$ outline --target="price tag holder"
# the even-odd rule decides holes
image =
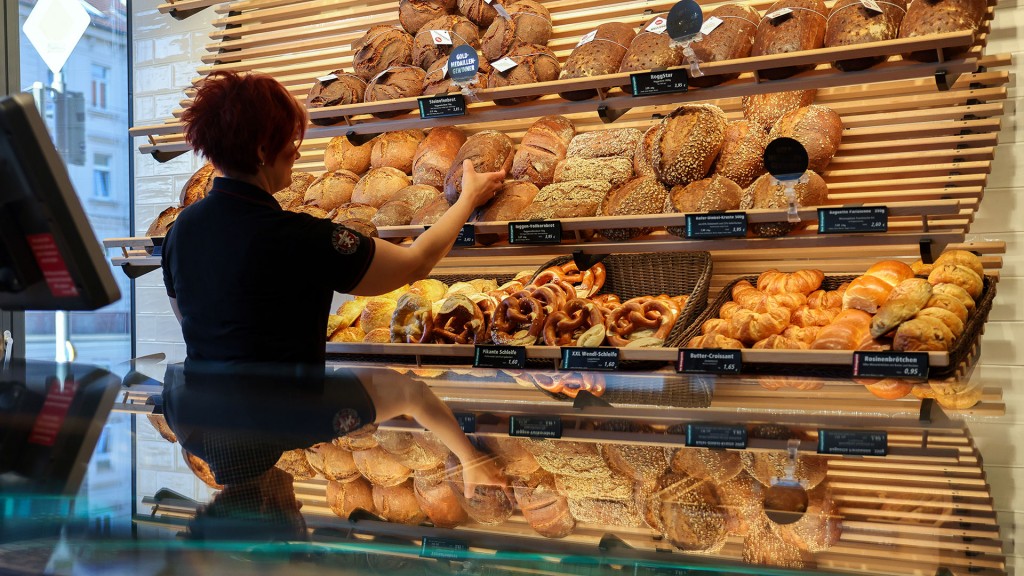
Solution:
[[[818,429],[818,454],[825,454],[859,456],[887,456],[887,432],[883,431],[839,430],[827,429]]]
[[[422,544],[420,553],[420,557],[425,558],[456,560],[462,559],[466,557],[468,553],[469,547],[467,542],[460,540],[443,538],[429,537],[425,536],[422,540]]]
[[[882,206],[880,207],[854,208],[818,208],[818,233],[822,234],[839,233],[859,233],[888,232],[888,207]]]
[[[525,369],[526,351],[525,347],[519,346],[496,346],[476,345],[475,349],[473,366],[477,368],[518,369]]]
[[[685,238],[690,239],[708,239],[732,237],[745,237],[747,233],[747,215],[744,211],[727,213],[689,214],[685,215]]]
[[[458,235],[454,244],[455,247],[470,247],[476,245],[475,228],[473,224],[465,224],[460,230],[459,235]]]
[[[463,95],[455,93],[428,97],[418,99],[419,111],[421,119],[428,119],[458,116],[464,116],[466,113],[466,102]]]
[[[679,0],[670,10],[667,16],[666,32],[675,42],[685,42],[691,40],[699,33],[703,23],[703,13],[699,4],[693,0]]]
[[[664,94],[687,92],[689,77],[686,69],[675,69],[662,71],[635,73],[630,75],[632,97]]]
[[[531,221],[509,222],[509,244],[559,244],[562,240],[562,230],[560,221],[556,220],[549,221]]]
[[[855,351],[853,355],[853,376],[864,378],[900,378],[922,380],[927,380],[929,372],[929,357],[927,352],[905,352],[885,351],[881,352]]]
[[[509,436],[515,437],[538,438],[561,438],[562,432],[562,422],[560,416],[516,416],[514,415],[509,417]]]
[[[763,158],[766,171],[780,181],[800,179],[807,170],[809,165],[809,157],[805,147],[798,141],[792,138],[780,137],[769,143],[765,150]]]
[[[619,349],[610,347],[561,347],[560,370],[599,371],[614,371],[618,369],[619,359]]]
[[[739,374],[742,370],[742,351],[735,349],[699,349],[681,348],[678,353],[677,372],[681,373],[712,374]]]
[[[476,432],[477,426],[476,415],[472,413],[453,413],[460,427],[465,434],[472,434]]]
[[[429,32],[432,40],[435,45],[451,45],[453,44],[449,30],[430,30]]]
[[[685,444],[689,447],[695,447],[717,449],[747,449],[747,430],[745,426],[741,425],[709,424],[698,424],[687,424]]]

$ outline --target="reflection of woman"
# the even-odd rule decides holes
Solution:
[[[187,143],[213,163],[219,173],[207,198],[184,209],[165,239],[162,261],[166,290],[181,325],[186,347],[185,375],[194,384],[204,375],[228,383],[224,393],[243,393],[249,378],[257,380],[281,369],[292,378],[275,380],[283,396],[295,382],[324,376],[325,336],[333,292],[375,296],[425,276],[453,245],[459,230],[474,209],[492,197],[504,178],[503,172],[478,174],[466,163],[462,195],[446,214],[408,247],[394,246],[323,219],[282,210],[271,195],[289,185],[307,121],[303,107],[276,80],[257,74],[216,73],[205,80],[182,118]],[[424,384],[396,375],[383,381],[359,373],[358,379],[340,378],[347,394],[334,413],[333,429],[339,436],[374,421],[384,421],[406,413],[436,434],[464,463],[478,456],[449,410]],[[465,467],[466,484],[501,482],[492,466]]]

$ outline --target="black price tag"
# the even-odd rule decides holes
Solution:
[[[887,431],[863,431],[819,429],[818,454],[874,456],[887,456]]]
[[[453,413],[462,431],[467,434],[472,434],[476,432],[476,415],[472,413]]]
[[[562,347],[560,369],[564,370],[599,371],[613,371],[618,369],[619,357],[619,349],[610,347],[589,348],[585,347]]]
[[[679,350],[677,366],[677,372],[686,373],[737,374],[742,371],[742,351],[737,349],[692,349],[684,348]]]
[[[666,26],[666,32],[672,39],[678,42],[684,42],[691,39],[700,33],[703,22],[703,14],[700,6],[695,0],[680,0],[668,11]]]
[[[663,565],[638,562],[634,564],[633,576],[692,576],[698,574],[692,570]]]
[[[880,207],[856,208],[818,208],[818,232],[823,234],[836,233],[881,232],[888,232],[888,207],[882,206]]]
[[[800,142],[792,138],[780,137],[770,142],[766,148],[763,156],[765,169],[778,180],[797,180],[806,172],[809,165],[809,157],[805,148]]]
[[[485,368],[510,369],[525,369],[526,351],[525,347],[519,346],[494,346],[476,345],[474,356],[474,367]]]
[[[550,221],[531,221],[509,222],[509,244],[557,244],[561,243],[562,237],[562,230],[560,221],[556,220]]]
[[[745,212],[736,213],[704,214],[686,214],[685,219],[685,237],[689,239],[702,239],[732,237],[745,237],[747,233],[747,216]]]
[[[747,430],[745,426],[741,425],[701,424],[687,424],[685,446],[718,449],[745,449],[747,445]]]
[[[422,540],[422,545],[419,557],[426,558],[456,560],[466,558],[469,547],[467,542],[461,540],[430,537],[425,536]]]
[[[470,224],[465,224],[460,230],[459,234],[456,239],[454,245],[456,247],[471,247],[476,244],[475,229],[474,225]]]
[[[464,116],[466,113],[466,104],[464,95],[455,93],[457,94],[447,94],[422,98],[418,99],[419,110],[421,119],[428,119],[457,116]]]
[[[509,436],[517,437],[540,438],[561,438],[562,432],[562,423],[560,417],[556,416],[547,416],[543,417],[533,416],[510,416],[509,421]]]
[[[899,378],[927,380],[929,371],[929,357],[927,352],[900,352],[888,351],[880,352],[854,351],[853,356],[853,376],[867,378]]]
[[[630,78],[633,97],[684,92],[688,91],[688,72],[684,69],[674,69],[661,71],[637,73],[631,74]]]

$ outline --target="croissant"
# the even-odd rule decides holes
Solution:
[[[742,306],[736,302],[732,301],[724,303],[720,308],[718,314],[719,318],[727,320],[731,318],[732,316],[737,310],[742,309]]]
[[[964,266],[953,264],[945,264],[947,265],[936,266],[929,275],[928,280],[932,285],[946,283],[957,285],[962,288],[970,295],[972,299],[977,300],[980,296],[983,290],[983,282],[981,277],[970,269]]]
[[[883,336],[895,328],[904,321],[912,317],[924,308],[931,296],[932,292],[931,286],[926,280],[918,278],[911,278],[902,282],[894,288],[885,302],[872,319],[871,328],[871,335],[876,338]]]
[[[772,335],[767,338],[757,342],[751,347],[755,349],[805,349],[809,348],[808,344],[794,339],[788,338],[783,335]]]
[[[747,295],[744,308],[756,312],[763,313],[773,308],[779,307],[783,307],[793,311],[806,304],[806,296],[800,293],[784,293],[772,295],[768,295],[762,292],[758,293],[762,296],[758,299],[754,298],[752,294]]]
[[[690,339],[687,343],[685,347],[690,348],[713,348],[736,349],[741,349],[745,346],[739,341],[717,333],[713,333],[705,335],[699,336]]]
[[[795,292],[807,295],[819,288],[824,278],[824,273],[819,270],[804,269],[791,273],[785,273],[774,270],[765,271],[758,277],[757,284],[758,289],[770,294],[777,294],[791,292]]]
[[[789,309],[782,307],[777,307],[764,312],[756,312],[749,310],[739,310],[730,321],[730,326],[733,336],[745,344],[749,345],[775,334],[781,334],[790,323],[791,313]]]
[[[947,351],[951,346],[955,336],[942,321],[933,317],[926,316],[912,319],[900,325],[893,340],[893,348],[898,351]]]
[[[863,275],[853,280],[845,292],[843,298],[843,308],[860,310],[874,314],[888,297],[894,286],[875,276]]]
[[[927,264],[923,263],[923,261],[919,259],[910,265],[915,274],[921,276],[927,276],[932,270],[935,264]]]
[[[821,289],[815,291],[808,295],[807,300],[807,305],[813,309],[836,308],[842,308],[843,296],[850,283],[843,283],[837,289],[828,291]]]
[[[973,271],[980,277],[984,277],[985,274],[983,265],[979,257],[973,253],[965,250],[949,250],[941,254],[934,262],[934,266],[948,265],[950,264],[963,266]]]
[[[701,329],[701,334],[706,335],[714,333],[730,336],[730,324],[728,320],[724,319],[709,319],[702,324]]]
[[[825,326],[831,323],[840,312],[840,308],[835,308],[813,309],[806,305],[798,308],[793,312],[792,319],[792,324],[800,327],[815,326]]]
[[[809,326],[803,327],[792,325],[785,329],[782,335],[788,339],[799,341],[809,346],[817,337],[822,327],[818,326]]]
[[[950,296],[961,302],[969,313],[973,312],[976,306],[975,299],[970,296],[967,291],[958,285],[947,283],[933,284],[933,294],[942,294]]]
[[[748,281],[743,280],[736,283],[733,287],[731,291],[732,300],[745,308],[751,307],[764,300],[766,295],[762,292],[758,290]]]
[[[855,350],[866,340],[870,338],[870,329],[871,315],[861,310],[855,309],[848,309],[842,311],[831,324],[821,329],[811,345],[811,349],[842,350]]]

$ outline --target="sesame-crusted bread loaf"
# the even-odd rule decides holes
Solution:
[[[621,216],[651,214],[661,213],[665,203],[666,191],[657,179],[652,177],[642,177],[631,180],[622,186],[609,193],[604,199],[598,212],[598,216]],[[626,228],[606,229],[598,230],[599,234],[610,240],[623,241],[650,233],[652,228]]]
[[[816,95],[817,90],[806,90],[802,91],[774,92],[744,96],[741,100],[744,118],[765,131],[769,131],[779,119],[789,111],[812,104]]]
[[[599,25],[594,32],[593,39],[576,46],[566,61],[559,79],[583,78],[616,73],[635,35],[633,28],[623,23],[612,22]],[[596,96],[596,91],[592,89],[567,91],[560,93],[561,97],[568,100],[585,100]]]
[[[568,148],[567,157],[596,158],[619,156],[632,159],[637,143],[643,135],[639,130],[631,128],[603,130],[577,134],[573,139]]]
[[[576,157],[568,158],[557,165],[555,173],[555,182],[562,182],[580,180],[605,180],[614,187],[618,187],[633,178],[633,163],[631,159],[618,156],[604,158],[584,158]]]
[[[779,0],[770,7],[758,26],[751,55],[760,56],[796,52],[821,48],[823,44],[828,12],[822,0]],[[791,66],[762,70],[759,76],[770,79],[786,78],[806,69],[814,69],[814,64],[800,66]],[[784,10],[789,12],[774,18],[769,17]]]
[[[859,0],[837,0],[829,13],[824,43],[825,47],[849,46],[863,43],[890,40],[896,38],[907,7],[907,0],[888,0],[876,3],[881,12],[870,9]],[[887,56],[876,56],[839,60],[832,63],[835,68],[845,71],[854,71],[866,69],[885,60]]]
[[[673,187],[666,199],[664,213],[703,213],[720,210],[734,210],[739,208],[743,191],[741,187],[731,180],[719,174],[715,174],[710,178],[696,181],[686,185]],[[685,229],[681,227],[668,227],[667,232],[681,237],[685,237]]]
[[[530,205],[521,215],[521,219],[554,219],[595,216],[604,198],[611,189],[611,185],[605,181],[595,180],[585,180],[552,184],[542,188]]]
[[[698,105],[682,105],[661,121],[652,151],[652,160],[655,172],[662,183],[671,186],[686,184],[704,178],[710,170],[722,147],[727,120],[723,111],[717,106],[706,104]]]
[[[899,30],[899,38],[911,38],[930,34],[952,32],[964,30],[978,30],[984,20],[988,5],[985,0],[915,0],[910,3]],[[909,59],[926,62],[935,62],[938,56],[936,50],[922,50],[904,55],[904,59]],[[955,58],[968,50],[970,46],[943,49],[943,55],[945,59]]]
[[[742,188],[749,186],[754,180],[765,172],[764,162],[763,158],[765,149],[770,140],[767,134],[759,127],[748,121],[742,120],[729,123],[725,129],[723,146],[714,166],[714,173],[727,177]]]
[[[830,108],[818,105],[812,105],[788,112],[774,125],[769,135],[769,141],[784,137],[794,138],[803,145],[809,156],[809,169],[820,173],[824,171],[837,151],[842,138],[843,126],[840,116]]]

